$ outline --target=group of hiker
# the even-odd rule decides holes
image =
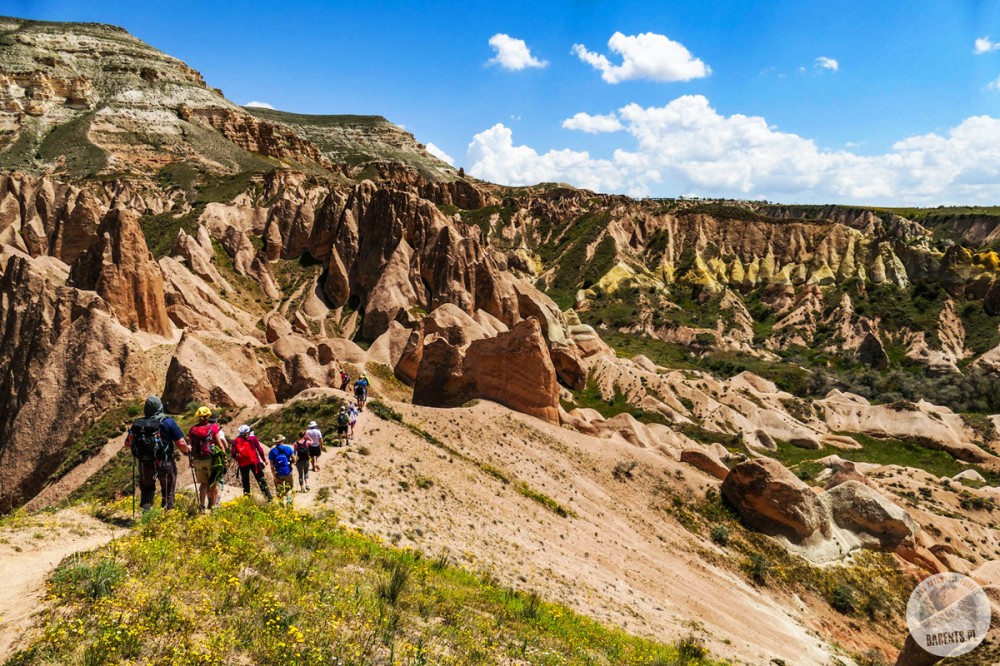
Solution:
[[[309,473],[320,471],[320,458],[324,448],[323,436],[316,421],[311,421],[291,446],[280,433],[274,437],[267,452],[249,424],[240,425],[231,445],[211,409],[202,405],[195,412],[196,423],[185,435],[175,420],[165,414],[161,398],[151,395],[145,402],[143,417],[134,422],[127,435],[125,445],[133,454],[140,493],[140,505],[144,512],[152,508],[158,480],[160,486],[162,507],[168,510],[174,508],[178,470],[177,462],[182,454],[189,456],[193,480],[198,489],[200,510],[215,509],[220,503],[220,487],[226,479],[229,459],[235,463],[245,496],[250,494],[252,475],[267,501],[274,499],[265,475],[265,467],[270,467],[277,496],[286,504],[290,505],[296,471],[300,492],[310,491]],[[337,416],[337,446],[346,446],[353,438],[359,412],[363,411],[370,383],[366,373],[354,385],[355,401],[340,407]],[[351,379],[342,370],[341,381],[345,384]]]

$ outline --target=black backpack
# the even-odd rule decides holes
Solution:
[[[132,450],[134,457],[143,462],[162,462],[168,460],[170,456],[170,443],[163,440],[160,434],[160,419],[143,418],[135,421],[132,428],[133,435]]]

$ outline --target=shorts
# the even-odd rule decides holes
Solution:
[[[346,425],[339,425],[338,424],[337,429],[338,434],[342,435],[347,433],[348,431],[348,426]]]
[[[283,490],[290,490],[293,486],[293,475],[290,473],[286,475],[281,475],[275,474],[274,478],[276,489],[279,493]]]
[[[225,472],[225,465],[221,458],[212,457],[214,458],[196,459],[192,461],[192,467],[198,484],[212,486],[217,485],[222,478]]]
[[[319,458],[322,451],[322,447],[316,446],[316,447],[310,445],[309,449],[309,458]]]

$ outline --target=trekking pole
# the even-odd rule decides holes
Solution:
[[[132,496],[132,518],[134,522],[135,516],[135,501],[136,479],[136,460],[133,455],[132,462],[132,490],[131,488]]]
[[[203,508],[201,503],[200,492],[198,485],[197,480],[193,466],[193,461],[189,455],[189,467],[191,472],[193,484],[193,488],[195,496],[195,499],[199,507],[199,514],[203,512]]]

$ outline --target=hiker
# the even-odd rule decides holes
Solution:
[[[139,470],[138,482],[140,489],[140,505],[144,513],[152,507],[156,489],[156,481],[159,480],[161,492],[161,505],[164,510],[174,509],[177,472],[175,449],[187,454],[190,450],[178,425],[173,419],[165,416],[161,399],[155,395],[151,395],[145,401],[143,418],[135,420],[128,432],[124,445],[130,448]]]
[[[350,379],[350,375],[343,369],[341,369],[340,374],[341,383],[340,390],[342,391],[346,391],[349,385]]]
[[[323,444],[322,434],[318,427],[316,421],[311,421],[306,432],[306,436],[310,439],[309,454],[313,472],[319,472],[319,465],[318,461],[322,452]]]
[[[370,384],[365,373],[354,385],[354,390],[359,410],[359,411],[363,411],[366,402],[368,389]]]
[[[300,431],[298,439],[294,443],[295,463],[298,474],[298,480],[301,492],[310,490],[308,483],[308,477],[310,469],[310,459],[309,448],[312,440],[307,436],[305,431]]]
[[[337,431],[338,447],[347,445],[349,422],[349,418],[346,406],[341,406],[337,418]]]
[[[292,467],[295,456],[294,450],[286,444],[284,436],[279,434],[273,440],[268,457],[273,475],[277,495],[281,498],[283,504],[290,505],[292,500],[291,493],[293,488],[292,473]]]
[[[226,473],[226,455],[229,449],[224,435],[217,423],[211,423],[212,411],[207,407],[203,406],[198,408],[195,415],[199,422],[189,430],[188,436],[195,479],[199,487],[199,497],[200,509],[204,510],[207,506],[210,510],[216,508],[220,503],[218,485]]]
[[[238,434],[232,445],[232,456],[238,467],[245,497],[250,494],[250,474],[252,473],[262,493],[267,501],[271,501],[272,497],[264,473],[264,462],[267,457],[259,440],[253,432],[249,425],[243,424],[238,429]]]
[[[353,440],[354,436],[354,428],[357,422],[359,412],[355,402],[351,401],[347,407],[348,421],[350,429],[350,439]]]

